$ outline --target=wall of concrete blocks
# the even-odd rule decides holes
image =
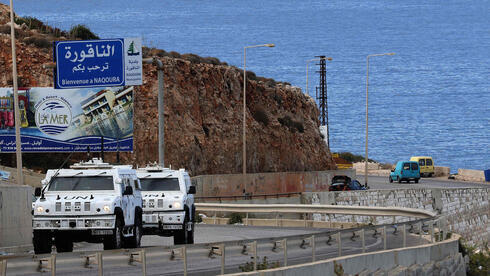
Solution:
[[[244,182],[242,174],[210,175],[197,176],[192,178],[193,183],[196,187],[197,192],[197,196],[232,196],[248,194],[258,195],[263,194],[291,193],[298,192],[321,191],[327,191],[332,179],[336,175],[346,175],[355,179],[355,170],[351,169],[346,170],[317,171],[311,172],[291,172],[269,173],[263,173],[247,174]]]
[[[447,219],[447,225],[450,231],[460,234],[469,244],[481,246],[490,240],[490,206],[489,199],[490,189],[482,188],[462,188],[460,189],[410,189],[388,190],[354,191],[318,193],[303,193],[302,198],[302,203],[311,204],[326,204],[356,206],[366,206],[401,207],[422,209],[435,212],[444,215]],[[315,217],[321,220],[339,222],[351,222],[379,224],[405,221],[409,219],[402,217],[370,217],[362,216],[330,215],[330,216]]]
[[[458,251],[458,245],[457,236],[452,239],[441,243],[405,248],[347,256],[314,262],[310,263],[259,271],[259,272],[238,273],[230,275],[253,275],[276,276],[317,275],[356,275],[360,276],[377,275],[445,275],[458,276],[466,275],[465,266],[465,262],[462,256]]]
[[[32,242],[32,221],[31,217],[32,203],[32,189],[30,186],[8,185],[0,185],[0,248],[4,247],[23,246],[30,245]]]

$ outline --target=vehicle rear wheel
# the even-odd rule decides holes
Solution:
[[[73,242],[69,235],[65,233],[58,233],[55,237],[55,243],[56,249],[58,253],[67,252],[72,252],[73,250]]]
[[[393,183],[393,180],[391,176],[389,176],[389,182],[392,183]]]
[[[419,179],[417,179],[419,178],[415,179],[415,183],[419,183]]]
[[[122,236],[122,232],[123,224],[120,218],[116,218],[116,225],[113,231],[113,234],[104,238],[103,242],[104,246],[104,250],[117,249],[121,248],[122,246],[122,241],[123,237]]]
[[[402,183],[402,180],[398,175],[397,178],[398,183]]]
[[[34,250],[35,254],[42,254],[51,253],[52,239],[51,233],[49,231],[35,230],[34,229],[33,236],[33,242]]]
[[[174,236],[174,245],[183,244],[193,244],[194,242],[194,232],[193,226],[191,231],[187,231],[187,226],[190,220],[188,211],[187,210],[183,225],[183,229],[178,231]]]

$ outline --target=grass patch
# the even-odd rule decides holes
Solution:
[[[82,24],[78,24],[78,25],[72,27],[69,32],[71,38],[76,39],[86,40],[95,39],[99,39],[99,37],[92,32],[88,27]]]
[[[243,223],[243,218],[244,218],[243,214],[239,213],[232,213],[230,216],[230,218],[228,222],[228,224],[232,224]]]

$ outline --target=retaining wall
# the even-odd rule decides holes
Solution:
[[[329,204],[340,205],[398,207],[402,207],[422,209],[433,211],[446,216],[449,230],[459,234],[471,244],[481,246],[490,240],[490,205],[489,200],[490,188],[461,188],[459,189],[415,189],[356,191],[308,193],[303,193],[302,198],[302,203],[311,204]],[[375,223],[375,224],[388,223],[395,221],[406,221],[408,218],[400,217],[376,217],[337,215],[331,215],[327,217],[320,217],[321,220],[340,222]]]
[[[277,276],[282,275],[286,276],[319,275],[357,275],[361,276],[366,275],[452,275],[457,276],[462,275],[466,275],[464,259],[458,251],[458,243],[457,236],[449,240],[434,244],[376,252],[336,258],[310,263],[254,272],[232,274],[235,275],[258,275]]]
[[[32,202],[32,189],[30,186],[8,185],[0,185],[0,247],[24,246],[32,244],[32,220],[31,216]]]
[[[332,179],[334,175],[346,175],[355,179],[355,171],[351,168],[346,170],[317,171],[311,172],[293,172],[265,173],[247,174],[246,179],[244,183],[242,174],[210,175],[196,176],[191,179],[196,186],[197,196],[226,196],[243,195],[244,193],[261,194],[294,193],[294,192],[327,191]]]

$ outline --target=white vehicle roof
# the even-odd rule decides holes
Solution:
[[[142,179],[147,178],[161,178],[174,177],[178,177],[186,173],[185,169],[174,170],[156,165],[152,165],[144,168],[140,168],[136,170],[136,171],[138,178]]]
[[[58,177],[69,177],[98,176],[117,176],[123,174],[135,174],[135,170],[129,165],[113,165],[106,163],[102,162],[101,158],[94,158],[87,162],[80,162],[70,166],[70,169],[48,170],[46,176],[46,180],[49,179],[55,175]]]

